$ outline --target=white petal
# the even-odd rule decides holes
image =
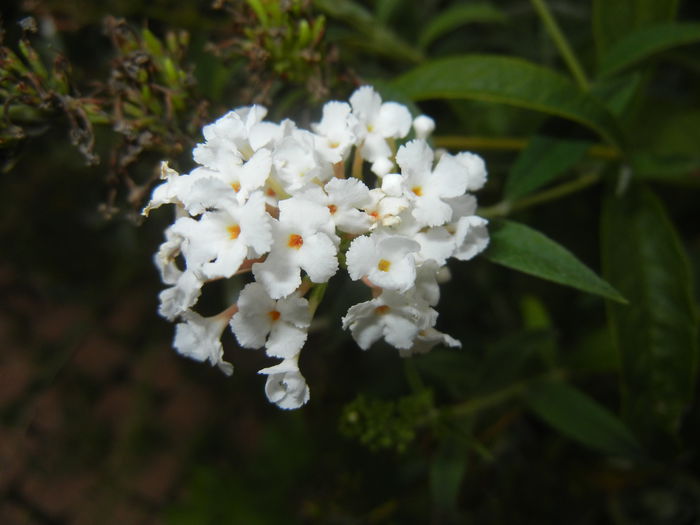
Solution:
[[[282,321],[281,318],[273,324],[271,332],[266,344],[266,350],[268,355],[272,357],[289,358],[299,353],[307,339],[307,331]]]
[[[369,236],[362,236],[354,239],[351,244],[346,254],[347,269],[351,279],[356,280],[360,279],[368,274],[370,270],[376,263],[376,248],[374,240]]]
[[[287,258],[278,256],[281,253],[272,251],[264,262],[253,264],[252,270],[256,280],[263,284],[267,292],[273,299],[277,299],[287,296],[297,289],[301,282],[301,278],[299,266],[295,264]]]
[[[431,186],[433,186],[433,193],[442,197],[457,197],[465,193],[469,179],[467,170],[465,170],[464,166],[457,158],[450,155],[443,155],[434,170],[431,179]]]
[[[468,152],[462,152],[456,156],[456,159],[466,168],[468,177],[467,190],[474,191],[481,189],[485,184],[487,177],[486,167],[483,159],[478,155]]]
[[[300,249],[297,258],[298,264],[308,275],[312,282],[317,283],[323,283],[328,281],[338,270],[338,264],[336,247],[332,240],[324,233],[304,236],[304,244]]]
[[[426,142],[422,140],[413,140],[400,147],[396,155],[396,160],[404,175],[409,174],[425,174],[431,171],[433,160],[433,152]]]
[[[382,134],[384,138],[403,138],[409,133],[412,123],[412,117],[406,106],[395,102],[387,102],[381,105],[378,117],[375,122],[377,132]]]

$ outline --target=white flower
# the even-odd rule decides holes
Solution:
[[[201,362],[208,360],[213,366],[217,366],[221,371],[230,376],[233,372],[233,365],[223,360],[223,347],[220,339],[223,331],[227,324],[230,316],[227,310],[216,316],[210,317],[203,317],[190,309],[181,314],[185,322],[176,324],[176,331],[173,346],[182,355]]]
[[[178,172],[169,167],[168,163],[164,161],[160,165],[160,178],[165,181],[154,188],[150,201],[142,211],[142,215],[148,216],[151,210],[156,209],[164,204],[180,204],[180,200],[179,196],[181,192],[181,187],[183,183],[183,179]]]
[[[358,237],[351,243],[346,256],[349,276],[355,281],[366,276],[376,286],[400,292],[406,292],[414,285],[416,273],[414,253],[421,248],[417,242],[401,236],[383,235],[374,235]]]
[[[389,195],[381,188],[370,189],[370,203],[364,207],[364,211],[368,214],[373,222],[369,229],[375,229],[381,226],[392,226],[400,223],[400,213],[409,207],[409,203],[407,199],[403,197],[397,197]]]
[[[280,408],[289,410],[298,408],[307,403],[310,397],[309,389],[305,380],[301,374],[298,367],[298,355],[292,358],[284,360],[277,365],[260,370],[258,373],[268,375],[265,387],[265,392],[269,401],[275,404]]]
[[[485,249],[489,243],[489,237],[487,227],[488,221],[481,217],[474,215],[476,208],[476,199],[470,195],[465,195],[448,201],[453,209],[453,216],[457,220],[446,227],[453,234],[455,249],[453,256],[459,260],[469,260]]]
[[[321,158],[314,145],[314,135],[307,131],[297,130],[291,135],[282,140],[273,153],[273,163],[276,175],[282,183],[287,193],[292,194],[314,182],[324,182],[330,179],[333,174],[331,163]]]
[[[201,294],[201,290],[203,282],[193,271],[188,269],[181,274],[174,285],[161,291],[159,295],[159,314],[172,322],[181,314],[195,304]]]
[[[323,158],[333,164],[340,162],[346,159],[349,152],[356,140],[354,129],[357,125],[357,119],[351,112],[351,106],[345,102],[332,101],[324,104],[322,120],[318,123],[312,124],[312,128],[316,134],[316,148]]]
[[[252,130],[266,116],[267,110],[264,106],[254,105],[238,108],[229,112],[211,124],[204,127],[202,131],[205,139],[205,143],[198,144],[193,152],[194,159],[197,163],[217,171],[224,171],[232,164],[239,164],[253,156],[254,150],[250,143],[250,134]]]
[[[273,357],[290,358],[299,353],[307,338],[307,332],[311,319],[307,300],[294,294],[288,297],[275,301],[266,292],[263,286],[258,283],[249,283],[242,291],[237,302],[238,311],[231,319],[231,327],[240,345],[249,348],[259,348],[265,345],[268,355]]]
[[[454,348],[462,348],[461,342],[431,327],[422,330],[419,330],[413,345],[410,349],[399,349],[399,354],[403,357],[407,357],[416,354],[420,354],[427,353],[438,344]]]
[[[177,259],[180,254],[184,237],[173,230],[173,226],[169,226],[165,231],[166,240],[160,246],[154,258],[154,261],[164,283],[172,285],[176,283],[183,273],[177,263]]]
[[[279,202],[279,220],[272,220],[273,246],[264,262],[254,264],[252,268],[256,280],[262,283],[271,297],[277,299],[290,294],[301,284],[300,270],[305,270],[312,282],[319,283],[327,282],[338,269],[336,247],[329,233],[329,229],[332,225],[329,208],[309,201],[293,197]]]
[[[424,303],[410,296],[388,291],[384,291],[380,296],[369,301],[352,306],[342,320],[343,329],[349,328],[354,339],[363,350],[367,350],[372,344],[382,338],[397,349],[407,350],[411,348],[420,330],[424,330],[434,325],[437,318],[437,312]]]
[[[448,154],[442,156],[434,170],[432,168],[434,153],[424,140],[413,140],[400,148],[396,156],[397,162],[401,167],[404,178],[405,195],[413,201],[414,205],[412,213],[415,218],[422,226],[440,226],[451,220],[452,215],[452,209],[445,199],[459,196],[465,193],[469,179],[468,171],[463,163],[455,157]]]
[[[221,208],[204,213],[198,222],[190,218],[180,218],[172,228],[185,239],[182,248],[188,267],[196,270],[206,279],[213,279],[223,277],[229,278],[236,273],[246,258],[261,256],[269,250],[272,242],[270,218],[265,209],[265,203],[262,193],[258,191],[252,194],[249,200],[242,206],[236,201],[221,201]]]
[[[370,163],[374,163],[380,159],[388,159],[394,155],[386,139],[404,138],[409,132],[413,121],[407,107],[394,102],[383,102],[380,96],[371,86],[364,86],[359,88],[351,95],[350,100],[354,115],[357,119],[356,134],[361,143],[361,156]],[[386,162],[382,162],[372,168],[377,168],[384,173],[377,173],[381,175],[391,170],[386,168]]]
[[[366,233],[374,221],[368,214],[360,210],[371,203],[370,191],[364,183],[355,178],[347,179],[332,178],[323,188],[315,187],[306,190],[298,195],[302,198],[326,206],[329,210],[331,220],[336,228],[345,233],[356,234]]]

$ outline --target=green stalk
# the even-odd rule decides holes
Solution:
[[[558,199],[562,197],[581,190],[593,185],[597,183],[601,178],[599,174],[588,174],[573,180],[520,199],[512,203],[506,200],[495,205],[479,209],[477,212],[481,217],[490,218],[509,215],[511,213],[535,206],[543,203]]]
[[[590,85],[585,73],[580,63],[548,7],[545,0],[531,0],[532,5],[537,12],[550,36],[558,49],[561,55],[579,86],[584,90],[588,90]]]

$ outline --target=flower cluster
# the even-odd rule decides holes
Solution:
[[[235,109],[203,129],[204,141],[192,151],[197,167],[185,176],[162,164],[162,184],[156,187],[144,214],[164,204],[176,205],[176,220],[165,232],[166,239],[154,258],[167,287],[160,295],[160,315],[177,323],[173,347],[182,355],[217,366],[228,375],[234,367],[223,359],[222,334],[228,325],[243,348],[264,348],[267,355],[282,361],[259,372],[268,376],[265,389],[268,399],[283,409],[298,408],[309,400],[309,390],[297,362],[319,299],[310,291],[327,282],[343,265],[352,279],[366,284],[371,299],[351,307],[341,321],[363,350],[382,338],[405,356],[430,350],[436,343],[457,348],[461,343],[436,329],[439,282],[449,277],[445,265],[448,258],[470,259],[488,245],[487,221],[475,215],[476,200],[471,194],[486,182],[486,168],[481,157],[467,152],[454,155],[434,152],[426,141],[435,123],[424,114],[414,119],[405,105],[383,101],[371,86],[356,89],[348,103],[336,101],[326,103],[320,122],[312,124],[312,131],[301,129],[291,120],[275,123],[264,120],[266,109],[258,105]],[[255,280],[243,288],[235,304],[213,317],[203,317],[194,310],[204,283],[252,271]],[[372,189],[363,182],[364,163],[369,163],[368,177],[377,182]],[[416,138],[396,148],[396,141],[407,138],[412,129]]]

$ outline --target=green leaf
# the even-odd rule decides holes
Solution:
[[[373,14],[363,6],[350,0],[315,0],[314,4],[321,11],[331,17],[341,20],[354,28],[355,32],[349,40],[354,46],[359,47],[380,55],[408,62],[419,62],[423,60],[423,54],[398,36],[390,29],[375,18]]]
[[[535,110],[563,117],[580,123],[594,130],[611,143],[619,145],[623,142],[616,120],[596,99],[583,91],[566,77],[552,70],[518,58],[490,55],[468,55],[432,61],[417,67],[395,80],[393,85],[415,100],[436,99],[470,99],[501,103]]]
[[[507,17],[503,11],[488,3],[475,3],[473,4],[458,4],[442,11],[429,22],[425,27],[418,38],[418,44],[420,48],[424,49],[437,39],[446,34],[458,28],[467,24],[476,22],[489,23],[506,23]]]
[[[691,400],[695,382],[698,356],[697,315],[693,299],[690,268],[677,234],[661,203],[652,192],[641,186],[632,186],[622,198],[609,193],[604,206],[602,224],[603,265],[606,277],[628,298],[629,304],[625,306],[609,304],[608,313],[616,346],[620,354],[623,398],[623,414],[639,435],[651,440],[662,433],[672,434],[676,431],[684,408]]]
[[[593,30],[599,59],[605,56],[614,44],[633,31],[646,25],[674,20],[678,5],[678,0],[593,0]]]
[[[597,275],[566,249],[541,233],[527,226],[513,221],[498,220],[493,222],[490,228],[491,240],[484,256],[492,262],[538,277],[621,302],[626,301],[615,289]]]
[[[694,23],[667,23],[641,27],[616,42],[602,59],[598,73],[602,76],[609,76],[669,49],[676,47],[693,43],[700,42],[700,24]]]
[[[525,225],[511,221],[499,220],[493,222],[490,228],[491,241],[484,254],[486,258],[495,263],[538,277],[617,301],[626,302],[620,293],[597,275],[566,249],[541,233]]]
[[[570,385],[559,381],[541,381],[532,386],[526,397],[527,404],[534,413],[559,432],[585,446],[610,455],[637,458],[643,455],[642,448],[634,436],[621,420],[585,393]]]
[[[468,456],[466,446],[459,440],[447,436],[442,441],[433,459],[430,470],[430,487],[434,506],[439,513],[452,516],[458,509],[458,499],[460,486],[465,473]]]
[[[591,144],[587,141],[575,140],[564,140],[542,135],[536,135],[529,142],[527,146],[518,157],[512,167],[506,181],[504,192],[506,199],[513,200],[520,198],[554,180],[575,165],[582,159]]]

